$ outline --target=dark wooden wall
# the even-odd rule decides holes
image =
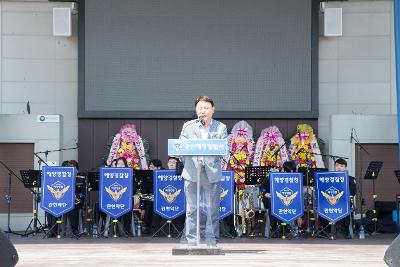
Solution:
[[[34,165],[33,156],[34,148],[34,144],[30,143],[0,143],[0,160],[14,172],[20,178],[20,170],[33,169]],[[14,176],[11,176],[11,213],[21,213],[32,212],[32,196],[29,190],[24,187],[23,183]],[[4,166],[0,165],[0,213],[7,213],[7,203],[5,199],[5,195],[8,195],[9,177],[9,171]]]
[[[356,145],[355,156],[356,163],[355,168],[357,183],[358,203],[361,203],[360,200],[361,187],[362,185],[363,197],[366,201],[366,207],[363,207],[364,211],[368,210],[373,208],[373,182],[370,180],[365,180],[364,178],[368,165],[370,161],[383,161],[383,167],[375,183],[375,191],[378,196],[377,201],[396,201],[396,193],[400,193],[400,185],[393,171],[398,169],[398,144],[361,144],[367,150],[369,154],[367,154]],[[357,205],[358,209],[361,205]]]
[[[136,125],[138,134],[147,140],[150,145],[150,158],[160,158],[165,166],[168,157],[167,152],[167,140],[171,138],[178,138],[183,124],[186,120],[172,120],[168,119],[162,120],[138,120],[140,119],[124,120],[92,119],[80,119],[78,126],[79,150],[78,154],[81,172],[96,168],[103,165],[102,157],[105,153],[106,144],[110,137],[115,135],[123,124],[128,123],[132,123]],[[282,133],[284,138],[288,139],[296,133],[296,126],[300,123],[307,123],[311,125],[317,135],[318,120],[281,119],[277,120],[272,120],[268,119],[264,120],[259,119],[246,120],[253,128],[253,135],[256,141],[263,129],[272,125],[276,125]],[[228,126],[228,134],[233,126],[239,120],[220,120]]]

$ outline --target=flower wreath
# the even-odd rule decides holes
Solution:
[[[243,179],[245,175],[245,167],[250,165],[251,163],[254,151],[254,141],[252,137],[253,133],[252,128],[246,121],[240,121],[235,124],[230,135],[229,135],[227,139],[229,148],[231,153],[225,157],[225,158],[222,162],[222,170],[235,170],[234,175],[236,184],[238,184],[239,188],[244,187],[244,184],[240,182],[240,179]]]
[[[278,127],[274,126],[271,126],[262,130],[260,137],[257,142],[253,162],[253,166],[272,166],[281,169],[283,165],[288,159],[288,155],[286,147],[285,142],[280,131]]]
[[[313,128],[307,124],[299,124],[297,127],[297,132],[291,139],[291,144],[289,150],[291,160],[295,160],[298,167],[304,167],[308,166],[312,168],[324,168],[324,164],[321,154],[317,139],[313,132]]]
[[[122,157],[126,158],[129,167],[133,167],[135,169],[147,169],[148,167],[145,154],[145,150],[142,138],[137,134],[136,130],[136,126],[133,124],[124,124],[116,135],[113,139],[109,154],[107,160],[107,165],[110,165],[113,160]]]

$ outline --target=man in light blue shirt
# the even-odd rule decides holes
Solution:
[[[222,176],[221,163],[221,156],[183,156],[184,166],[182,176],[185,180],[186,210],[186,220],[185,233],[188,244],[192,245],[196,244],[197,240],[196,228],[197,224],[197,182],[200,181],[200,185],[205,197],[204,199],[207,210],[207,219],[205,229],[205,240],[208,245],[215,245],[219,236],[219,217],[220,195],[220,181]],[[227,138],[227,131],[226,126],[222,123],[212,119],[215,109],[213,100],[206,96],[201,96],[196,99],[195,104],[196,113],[199,119],[189,121],[184,124],[181,132],[180,139],[223,139]]]

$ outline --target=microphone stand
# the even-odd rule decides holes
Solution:
[[[12,176],[16,177],[21,183],[23,183],[22,179],[18,176],[16,175],[14,171],[10,168],[2,161],[0,161],[0,163],[8,172],[8,190],[6,196],[5,194],[5,198],[7,202],[7,231],[6,231],[8,239],[10,233],[17,235],[23,236],[23,234],[20,234],[15,232],[11,230],[10,225],[11,204],[12,197],[11,193],[12,181]],[[32,189],[28,189],[32,192],[33,193]]]
[[[72,150],[79,149],[79,146],[75,146],[77,147],[66,148],[62,148],[54,150],[47,150],[38,152],[34,152],[34,154],[38,159],[39,168],[41,167],[40,164],[40,162],[42,162],[47,166],[48,166],[47,162],[47,158],[48,154],[54,152],[59,152]],[[37,154],[45,154],[45,158],[46,160],[44,160]]]
[[[286,144],[286,142],[282,142],[284,143],[274,152],[273,157],[277,158],[276,159],[276,165],[277,167],[279,163],[278,162],[278,158],[277,156],[278,154],[281,150]],[[281,167],[283,167],[282,165]]]
[[[47,166],[48,166],[47,161],[47,151],[46,153],[44,152],[33,152],[33,153],[38,159],[38,166],[40,170],[41,168],[41,163],[43,163]],[[37,154],[39,153],[45,153],[46,157],[46,160],[44,160]]]
[[[364,151],[367,155],[371,155],[370,154],[362,145],[359,141],[357,134],[355,129],[352,129],[352,133],[351,136],[350,141],[353,141],[358,145],[360,154],[360,180],[359,178],[360,186],[360,204],[361,202],[360,208],[361,218],[361,222],[359,230],[359,239],[365,239],[365,232],[363,214],[363,205],[364,203],[363,194],[362,177],[361,177],[363,170],[363,165],[362,167],[363,161],[363,155],[362,151]],[[355,132],[356,138],[353,135],[353,131]]]

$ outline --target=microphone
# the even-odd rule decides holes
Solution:
[[[350,143],[352,143],[353,137],[353,132],[354,128],[351,129]]]
[[[204,126],[205,124],[204,117],[200,116],[196,119],[196,123],[199,122]]]

